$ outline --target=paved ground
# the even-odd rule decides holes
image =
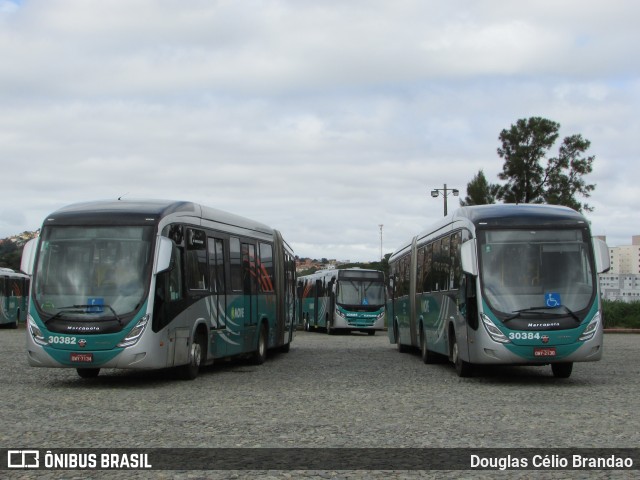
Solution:
[[[320,333],[297,332],[290,353],[273,355],[260,367],[243,361],[221,363],[205,369],[195,381],[179,381],[166,372],[145,373],[108,370],[95,379],[81,379],[73,370],[32,368],[27,365],[24,350],[24,329],[0,331],[0,383],[3,415],[0,420],[0,447],[5,448],[177,448],[246,447],[469,448],[552,448],[598,447],[637,448],[640,442],[640,336],[608,334],[605,338],[605,355],[601,362],[576,364],[570,379],[554,379],[549,367],[507,367],[482,370],[476,378],[460,379],[451,365],[424,365],[417,354],[399,354],[383,332],[373,337],[358,334],[330,336]],[[532,472],[396,472],[323,470],[319,471],[152,472],[124,473],[92,472],[92,477],[117,478],[199,478],[451,478],[530,478]],[[627,478],[628,472],[583,472],[538,472],[538,478]],[[87,478],[86,472],[49,472],[44,478]],[[36,478],[28,473],[12,473],[12,478]]]

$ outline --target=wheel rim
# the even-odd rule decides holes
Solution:
[[[201,346],[196,340],[192,345],[192,365],[195,367],[199,366],[201,362],[202,351]]]
[[[266,343],[265,338],[264,327],[261,332],[260,340],[259,351],[261,357],[264,357],[265,352],[266,348]]]

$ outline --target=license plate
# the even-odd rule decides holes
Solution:
[[[552,357],[556,356],[556,348],[554,347],[535,347],[534,350],[534,356],[537,357]]]
[[[71,353],[71,357],[70,358],[71,362],[78,363],[91,363],[93,360],[93,354],[91,353]]]

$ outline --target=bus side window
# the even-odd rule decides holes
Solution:
[[[229,245],[230,257],[230,283],[231,291],[243,291],[242,274],[242,267],[241,258],[240,239],[231,236]]]
[[[183,283],[182,278],[182,258],[180,249],[174,245],[172,250],[171,267],[157,276],[156,283],[156,288],[152,326],[153,331],[157,332],[172,321],[185,307]]]
[[[172,255],[172,266],[168,273],[169,277],[168,282],[168,287],[169,293],[168,300],[171,302],[182,299],[183,295],[182,274],[182,263],[180,251],[174,244]]]
[[[207,240],[206,234],[203,230],[187,229],[186,263],[187,271],[187,285],[190,290],[208,290],[208,280],[209,274],[207,260]]]

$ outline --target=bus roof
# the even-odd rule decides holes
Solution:
[[[566,225],[589,224],[583,215],[572,209],[564,206],[535,204],[492,204],[488,205],[462,207],[452,214],[452,220],[463,217],[467,218],[477,226],[527,226],[534,225],[538,226],[545,225]]]
[[[565,226],[577,226],[588,227],[589,223],[583,215],[568,207],[556,205],[536,204],[490,204],[484,205],[461,207],[406,242],[394,252],[390,259],[394,258],[408,249],[414,239],[421,240],[437,233],[443,229],[449,228],[456,223],[466,219],[479,228],[493,228],[506,227],[515,228]]]
[[[274,229],[258,222],[220,210],[185,201],[139,199],[141,200],[109,200],[78,203],[63,207],[49,215],[45,220],[44,225],[93,225],[104,224],[106,219],[111,217],[114,224],[156,224],[164,217],[171,214],[208,220],[269,234],[274,234]]]

